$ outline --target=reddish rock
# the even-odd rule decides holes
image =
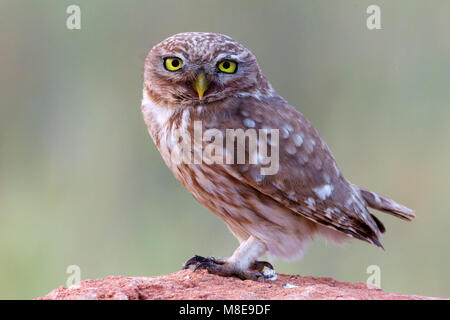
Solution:
[[[322,278],[294,276],[278,274],[277,280],[268,280],[264,282],[244,281],[234,278],[221,277],[210,274],[203,270],[194,272],[190,270],[183,270],[178,272],[167,275],[151,277],[132,277],[112,276],[102,279],[81,281],[78,285],[69,288],[59,287],[45,296],[37,299],[42,300],[80,299],[115,299],[119,300],[152,299],[257,299],[353,299],[391,299],[414,300],[437,299],[434,298],[393,293],[387,293],[380,289],[370,289],[366,284],[360,283],[351,284],[337,281],[331,278]]]

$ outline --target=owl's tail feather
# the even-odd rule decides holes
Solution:
[[[414,211],[390,199],[386,198],[366,189],[360,188],[361,195],[367,203],[369,207],[378,210],[385,212],[401,219],[409,221],[413,218],[415,218],[415,214]]]

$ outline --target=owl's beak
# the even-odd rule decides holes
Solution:
[[[197,76],[195,80],[192,83],[192,85],[194,89],[198,94],[200,101],[203,97],[204,93],[208,88],[208,81],[203,71],[201,71]]]

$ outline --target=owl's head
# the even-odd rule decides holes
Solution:
[[[179,104],[186,105],[205,104],[216,101],[235,95],[259,95],[270,94],[272,89],[260,69],[254,55],[247,49],[231,38],[225,35],[210,33],[189,32],[174,35],[154,46],[146,58],[144,76],[144,84],[155,101],[175,105]]]

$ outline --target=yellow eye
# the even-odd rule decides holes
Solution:
[[[237,63],[233,61],[229,60],[222,60],[218,65],[218,69],[223,72],[226,73],[232,73],[236,72],[237,68]]]
[[[181,59],[174,57],[170,57],[172,58],[167,58],[164,60],[164,64],[165,68],[169,71],[174,71],[179,70],[182,66],[182,61]]]

